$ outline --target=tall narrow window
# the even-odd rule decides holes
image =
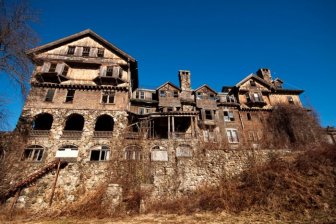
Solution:
[[[208,120],[212,120],[213,119],[211,110],[205,110],[205,119]]]
[[[110,104],[114,103],[115,95],[113,92],[103,92],[102,97],[102,98],[101,102],[105,104]]]
[[[54,97],[55,91],[55,89],[48,89],[47,92],[45,99],[46,102],[52,102]]]
[[[65,102],[70,103],[72,103],[74,98],[75,90],[68,90],[66,97],[66,98]]]
[[[247,113],[247,120],[251,120],[252,119],[251,114],[252,113]]]
[[[55,72],[56,70],[57,64],[55,63],[51,63],[50,65],[49,72]]]
[[[237,130],[235,129],[226,129],[227,136],[228,138],[228,142],[231,143],[239,143],[238,134]]]
[[[83,56],[89,56],[90,52],[90,47],[83,47],[82,57]]]
[[[74,55],[75,49],[77,47],[73,46],[69,46],[68,49],[67,54],[70,55]]]
[[[67,76],[69,68],[69,67],[65,65],[63,69],[62,74],[63,76]]]
[[[140,99],[145,99],[145,92],[144,91],[140,91],[140,97],[139,95]]]
[[[113,66],[108,66],[107,65],[106,76],[111,77],[112,77],[113,73]]]
[[[98,48],[97,57],[104,57],[104,48]]]

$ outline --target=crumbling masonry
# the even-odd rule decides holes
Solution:
[[[254,149],[260,147],[259,142],[264,136],[265,119],[273,106],[280,103],[301,106],[299,95],[304,91],[283,88],[283,81],[277,78],[273,80],[269,69],[263,68],[245,78],[234,86],[224,86],[219,93],[206,84],[194,89],[191,86],[191,73],[187,70],[178,71],[180,86],[167,82],[155,89],[138,88],[138,76],[137,63],[135,59],[90,30],[84,31],[30,50],[28,54],[35,65],[31,80],[31,89],[20,118],[17,130],[27,130],[28,136],[24,145],[16,150],[18,158],[13,166],[12,177],[5,179],[11,186],[57,158],[68,163],[65,168],[60,170],[58,179],[53,187],[56,174],[55,169],[34,181],[34,187],[21,186],[16,198],[16,206],[36,209],[47,208],[49,204],[62,205],[73,202],[94,189],[103,182],[107,182],[112,202],[120,204],[122,187],[118,174],[126,162],[131,169],[126,172],[133,172],[137,177],[142,188],[146,188],[153,197],[182,194],[195,189],[200,185],[206,183],[215,183],[224,175],[234,175],[243,169],[251,152],[235,150],[242,147]],[[268,154],[261,150],[258,153],[266,158]],[[53,189],[56,195],[50,199]]]

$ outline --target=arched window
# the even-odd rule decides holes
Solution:
[[[73,131],[82,131],[84,126],[84,117],[82,115],[76,114],[72,114],[70,115],[69,115],[66,121],[66,124],[64,130]]]
[[[104,161],[109,160],[110,155],[110,151],[108,146],[102,145],[104,146],[97,146],[91,149],[90,157],[90,161]]]
[[[36,116],[33,122],[32,128],[34,129],[32,130],[50,130],[53,122],[53,116],[51,114],[45,113],[41,113]]]
[[[104,114],[104,115],[99,116],[96,121],[95,127],[95,131],[113,131],[114,123],[114,122],[113,118],[109,115]]]
[[[78,147],[73,145],[65,145],[63,146],[57,150],[56,154],[56,158],[77,158],[78,154]]]
[[[125,154],[124,158],[127,160],[139,160],[143,159],[141,157],[141,147],[137,145],[131,145],[126,147],[124,152]]]
[[[152,147],[151,152],[151,160],[154,161],[168,161],[168,153],[166,149],[167,148],[165,148],[161,146],[155,145],[157,146]]]
[[[36,145],[32,145],[28,147],[24,150],[21,160],[24,161],[42,161],[43,155],[44,150],[42,146]]]
[[[186,144],[180,144],[176,149],[176,157],[192,157],[193,151],[192,147],[190,145]]]

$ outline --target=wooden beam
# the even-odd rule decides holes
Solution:
[[[49,208],[52,204],[53,197],[54,195],[55,189],[57,182],[58,177],[60,169],[60,166],[61,162],[59,158],[57,169],[55,180],[52,188],[52,191],[49,203]]]

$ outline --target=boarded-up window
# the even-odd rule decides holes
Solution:
[[[176,150],[176,157],[192,157],[193,151],[191,146],[186,144],[182,144],[178,146]]]
[[[46,102],[52,102],[53,100],[54,95],[55,93],[55,89],[48,89],[47,92],[45,99]]]

